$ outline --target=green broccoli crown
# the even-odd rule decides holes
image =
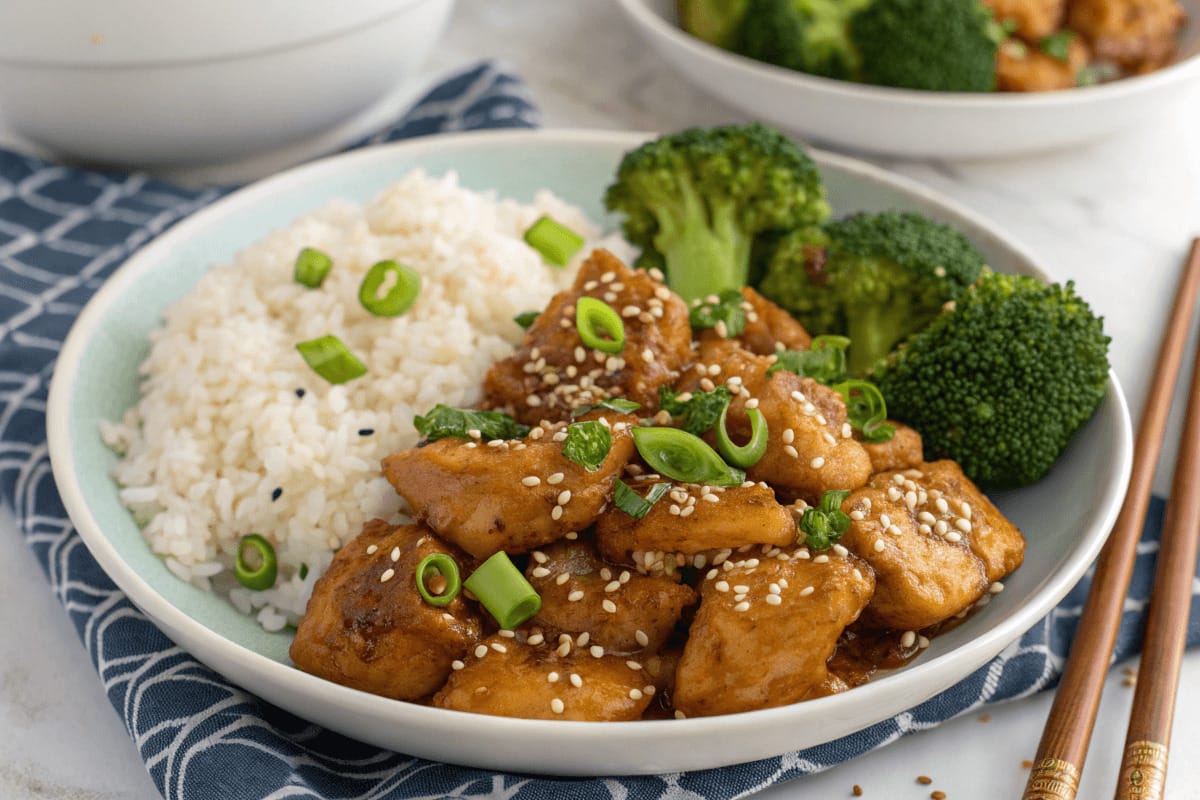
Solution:
[[[810,234],[798,234],[780,241],[760,288],[762,293],[793,313],[810,332],[842,334],[850,337],[849,371],[862,376],[901,341],[933,320],[945,303],[958,297],[979,275],[985,261],[981,253],[959,231],[918,214],[892,211],[874,214],[857,214],[824,226],[825,246],[823,252],[813,250],[821,244]]]
[[[996,59],[998,43],[991,11],[978,0],[875,0],[850,20],[850,38],[862,55],[862,76],[867,82],[894,87],[938,91],[981,92],[994,90],[996,82]]]
[[[1103,332],[1102,321],[1075,292],[1073,283],[1048,285],[1032,277],[984,272],[979,281],[933,322],[901,347],[874,371],[873,376],[885,398],[890,415],[911,425],[922,433],[926,459],[949,458],[957,460],[970,478],[986,489],[1014,488],[1036,482],[1048,472],[1078,428],[1092,416],[1105,394],[1109,366],[1107,350],[1110,339]]]
[[[872,0],[751,0],[739,27],[732,49],[747,57],[784,67],[830,78],[849,79],[857,77],[860,61],[858,50],[850,40],[848,25],[853,14],[868,5]]]
[[[738,28],[743,19],[752,0],[677,0],[677,10],[681,26],[685,31],[710,44],[727,49],[732,48],[736,40]]]
[[[747,282],[752,248],[757,236],[824,221],[829,211],[820,174],[812,160],[782,133],[757,123],[704,129],[696,128],[661,137],[626,154],[604,199],[608,210],[625,213],[623,228],[627,240],[644,249],[642,263],[663,264],[672,288],[687,300],[742,287]]]

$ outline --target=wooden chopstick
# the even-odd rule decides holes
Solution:
[[[1164,332],[1154,376],[1138,427],[1130,482],[1120,515],[1097,562],[1092,583],[1023,796],[1023,800],[1074,800],[1085,760],[1136,557],[1136,548],[1141,534],[1159,454],[1200,285],[1200,238],[1195,240],[1177,290],[1168,326]]]
[[[1161,539],[1145,632],[1139,673],[1142,677],[1136,687],[1116,794],[1116,800],[1160,800],[1164,797],[1168,750],[1182,656],[1185,646],[1200,532],[1200,352],[1197,348],[1182,439]]]

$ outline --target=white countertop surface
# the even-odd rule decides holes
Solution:
[[[1081,292],[1104,317],[1113,342],[1111,356],[1136,418],[1143,403],[1165,315],[1188,243],[1200,228],[1200,92],[1194,92],[1138,129],[1089,146],[1024,160],[956,164],[874,161],[924,182],[986,215],[1027,245],[1054,279],[1074,278]],[[11,800],[151,798],[157,794],[67,619],[17,532],[11,514],[0,510],[0,631],[0,796]],[[644,49],[613,3],[461,0],[446,39],[418,82],[423,84],[456,67],[484,57],[504,57],[528,81],[550,127],[663,130],[741,120],[745,117],[691,88]],[[1045,694],[942,725],[817,776],[803,778],[756,795],[767,800],[850,797],[856,783],[868,798],[926,798],[936,788],[952,799],[1013,800],[1020,796],[1026,773],[1021,760],[1032,758],[1051,699]],[[1176,800],[1200,796],[1200,652],[1185,657],[1174,735],[1167,797]],[[1111,798],[1132,694],[1114,669],[1099,718],[1080,798]],[[1172,464],[1180,414],[1177,410],[1163,463]],[[1165,494],[1170,478],[1160,475],[1155,486]],[[918,774],[934,778],[931,786],[916,784]],[[0,143],[12,140],[0,127]]]

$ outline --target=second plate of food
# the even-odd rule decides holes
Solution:
[[[511,316],[539,308],[572,277],[546,265],[516,237],[496,239],[489,231],[522,229],[545,213],[597,238],[617,228],[602,199],[624,153],[646,140],[646,134],[548,131],[468,134],[424,139],[346,154],[299,168],[241,190],[175,227],[129,260],[88,304],[61,352],[49,400],[48,425],[55,479],[73,521],[100,564],[136,605],[181,646],[232,681],[285,709],[362,741],[431,759],[502,770],[575,775],[644,774],[706,768],[753,760],[827,742],[899,713],[967,677],[1046,615],[1083,574],[1103,543],[1123,497],[1131,459],[1131,427],[1120,387],[1110,375],[1104,400],[1047,477],[1028,487],[992,496],[1027,539],[1024,563],[979,612],[933,639],[916,660],[847,691],[794,704],[743,713],[625,722],[583,722],[487,716],[393,700],[318,678],[292,666],[288,609],[301,610],[312,580],[358,532],[337,509],[398,505],[379,468],[374,442],[413,442],[412,417],[440,403],[470,405],[490,363],[507,355],[522,335]],[[843,156],[814,153],[835,215],[892,209],[919,212],[962,230],[996,271],[1043,275],[1020,245],[975,214],[915,184]],[[360,299],[359,277],[337,263],[372,262],[422,252],[421,309],[381,322],[391,311],[371,293],[330,317],[322,303],[338,292]],[[259,594],[252,590],[265,565],[247,555],[241,587],[231,582],[229,535],[246,536],[245,519],[276,518],[286,510],[287,535],[278,539],[279,581]],[[295,343],[320,339],[337,325],[343,348],[295,353]],[[335,257],[332,270],[315,256],[292,276],[299,246],[312,246]],[[187,432],[157,423],[184,408],[197,423]],[[232,465],[216,476],[202,467],[210,450]],[[288,320],[286,335],[253,322],[264,314]],[[214,377],[208,359],[226,350],[239,353]],[[403,269],[388,267],[379,282],[407,286]],[[328,385],[373,370],[379,381]],[[370,558],[401,562],[390,543]],[[575,675],[562,675],[563,691],[584,690]],[[479,495],[464,495],[461,510],[487,505]],[[440,245],[420,233],[431,224],[443,233]],[[574,512],[560,492],[556,520]],[[166,363],[146,364],[152,341]],[[652,304],[621,314],[654,317]],[[514,475],[514,492],[538,477]],[[145,487],[148,469],[169,477]],[[213,446],[214,425],[232,425]],[[186,507],[194,500],[209,510],[197,516]],[[141,374],[169,375],[140,386]],[[218,420],[232,405],[246,413]],[[370,585],[385,588],[390,568]]]

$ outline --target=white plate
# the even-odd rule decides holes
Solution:
[[[817,77],[763,63],[712,46],[680,30],[674,0],[619,0],[639,35],[676,71],[691,83],[746,113],[834,147],[901,156],[936,158],[989,158],[1045,151],[1091,140],[1146,122],[1159,109],[1187,99],[1188,90],[1200,83],[1200,0],[1181,0],[1192,22],[1186,27],[1178,63],[1150,74],[1092,87],[1033,94],[923,92],[859,84]]]
[[[939,639],[912,665],[847,693],[781,708],[713,718],[622,723],[587,723],[521,720],[472,715],[384,699],[330,683],[294,669],[287,660],[288,634],[267,634],[223,600],[177,580],[147,548],[108,476],[116,458],[102,444],[96,429],[101,419],[115,419],[137,399],[137,366],[148,350],[147,333],[158,324],[163,307],[189,289],[204,271],[276,227],[338,195],[362,201],[416,166],[434,173],[457,169],[464,185],[528,201],[538,187],[547,187],[602,219],[601,196],[622,154],[646,138],[636,133],[544,131],[467,134],[429,138],[350,153],[295,169],[241,190],[184,221],[135,255],[108,281],[85,308],[61,351],[49,396],[48,432],[55,479],[71,518],[99,563],[135,604],[180,645],[220,673],[268,701],[325,726],[373,744],[428,758],[503,770],[580,775],[654,773],[705,768],[752,760],[829,741],[905,710],[962,679],[1031,627],[1065,595],[1097,554],[1114,519],[1128,479],[1132,436],[1124,399],[1115,378],[1110,379],[1108,397],[1049,477],[1035,486],[996,498],[1029,539],[1025,564],[986,609]],[[897,208],[921,211],[964,229],[998,270],[1041,273],[1021,248],[981,218],[911,182],[850,159],[817,152],[835,212]]]

